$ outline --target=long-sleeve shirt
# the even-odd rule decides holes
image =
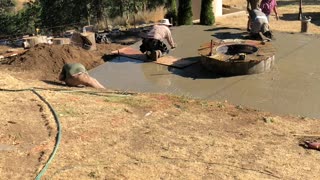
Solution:
[[[167,26],[163,25],[154,25],[152,29],[147,33],[147,38],[151,38],[156,39],[162,41],[165,39],[166,39],[168,43],[169,43],[172,48],[173,46],[174,48],[175,44],[173,40],[172,35],[170,30]]]
[[[261,9],[263,13],[265,13],[267,16],[271,14],[271,13],[275,8],[277,5],[277,4],[276,0],[262,0],[260,6]]]

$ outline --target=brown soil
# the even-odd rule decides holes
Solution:
[[[88,88],[70,88],[52,85],[39,80],[55,81],[64,62],[81,62],[89,69],[103,63],[102,55],[107,54],[112,50],[118,49],[120,45],[111,45],[98,45],[98,51],[88,51],[70,45],[58,46],[39,45],[18,57],[0,62],[0,89],[23,89],[33,87],[42,87],[38,91],[54,108],[62,124],[62,140],[57,153],[44,176],[44,179],[318,179],[320,168],[319,151],[306,149],[299,145],[306,140],[320,140],[319,120],[302,117],[277,116],[266,112],[262,112],[240,106],[234,106],[226,102],[202,101],[160,94],[119,94],[110,90],[99,91]],[[46,104],[30,91],[14,92],[0,91],[0,179],[33,179],[47,161],[56,141],[57,128],[52,113]]]
[[[100,65],[104,63],[103,55],[110,53],[113,50],[117,49],[121,47],[121,45],[115,44],[97,44],[97,51],[87,51],[79,47],[71,45],[52,45],[40,44],[30,49],[22,55],[7,59],[1,62],[2,66],[11,70],[20,72],[23,71],[29,78],[43,80],[57,80],[58,75],[62,68],[65,63],[75,62],[82,63],[87,69],[91,69]],[[24,72],[27,71],[27,73]]]
[[[234,106],[224,102],[199,101],[182,97],[177,97],[158,94],[121,94],[103,91],[94,93],[92,89],[83,89],[81,94],[78,89],[68,88],[63,91],[57,91],[56,87],[37,81],[18,80],[6,72],[0,72],[0,82],[1,88],[10,89],[21,89],[33,86],[41,87],[48,90],[36,90],[55,108],[62,125],[62,139],[58,152],[44,176],[45,179],[74,179],[75,174],[80,179],[208,179],[316,179],[320,170],[319,164],[319,151],[304,149],[300,144],[306,140],[320,140],[319,135],[318,120],[305,118],[277,116],[239,106]],[[23,92],[1,92],[0,101],[1,105],[0,114],[0,159],[1,169],[0,174],[3,179],[33,179],[46,162],[54,146],[57,128],[52,114],[46,105],[30,91]]]

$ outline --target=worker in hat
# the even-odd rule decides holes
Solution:
[[[164,44],[164,40],[166,40],[173,50],[176,46],[172,37],[171,31],[170,31],[169,27],[172,26],[168,19],[162,19],[159,24],[154,25],[150,31],[143,38],[142,45],[140,46],[140,50],[141,52],[146,54],[148,58],[154,61],[155,61],[159,58],[167,54],[169,51],[165,43]]]
[[[68,63],[64,65],[61,72],[59,76],[59,80],[62,81],[63,81],[69,86],[87,86],[95,88],[104,89],[106,88],[102,85],[95,79],[90,76],[89,75],[86,69],[82,64],[78,63]]]

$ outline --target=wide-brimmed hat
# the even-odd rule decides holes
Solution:
[[[168,19],[164,19],[160,20],[159,24],[170,26],[172,25]]]

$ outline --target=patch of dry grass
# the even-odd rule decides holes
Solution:
[[[163,19],[166,13],[166,9],[163,7],[159,7],[154,10],[137,12],[139,13],[132,15],[128,15],[124,17],[117,17],[108,21],[114,26],[120,25],[121,26],[134,26],[132,25],[137,24],[152,23],[157,22],[162,19]]]

